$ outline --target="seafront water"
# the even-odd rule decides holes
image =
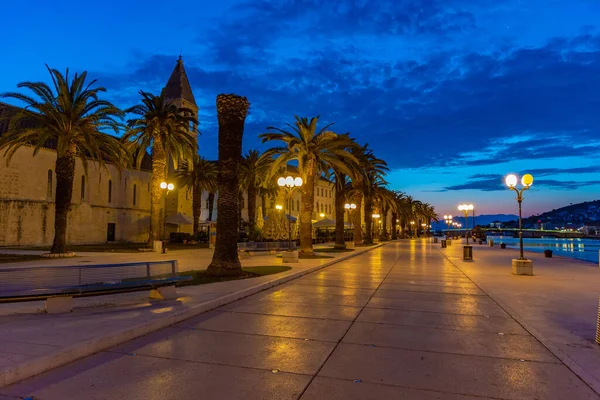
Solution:
[[[547,249],[553,251],[553,255],[557,255],[569,257],[591,262],[598,263],[599,259],[600,240],[596,239],[589,239],[571,238],[567,239],[559,238],[524,238],[524,251],[542,252]],[[489,236],[488,239],[493,239],[496,244],[504,243],[511,248],[519,248],[519,238],[503,236]]]

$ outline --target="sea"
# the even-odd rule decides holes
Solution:
[[[543,253],[543,251],[548,249],[553,251],[553,255],[565,256],[591,262],[598,264],[599,260],[600,243],[600,239],[564,238],[523,238],[524,252],[529,251]],[[493,239],[496,244],[505,243],[510,248],[519,248],[519,239],[511,236],[489,236],[488,239]]]

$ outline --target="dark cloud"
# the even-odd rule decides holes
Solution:
[[[482,166],[515,160],[593,156],[599,152],[600,121],[600,38],[590,29],[578,36],[552,38],[542,45],[523,48],[512,42],[500,43],[485,52],[467,50],[469,41],[483,29],[478,19],[478,10],[488,6],[509,7],[509,3],[427,0],[329,2],[324,0],[291,0],[272,2],[264,0],[241,3],[213,29],[198,35],[198,43],[208,50],[202,54],[185,56],[185,63],[201,112],[201,128],[206,139],[216,137],[215,95],[222,92],[233,92],[248,96],[253,105],[246,129],[245,147],[263,147],[255,137],[269,125],[280,126],[292,120],[294,114],[310,116],[320,114],[324,123],[336,121],[334,128],[342,132],[350,132],[362,142],[368,141],[393,168],[444,166]],[[136,89],[160,90],[174,66],[176,55],[155,55],[138,59],[127,74],[104,74],[101,82],[112,89],[119,104],[128,105],[137,100]],[[481,190],[495,190],[490,182],[476,181]],[[528,136],[527,141],[514,143],[507,139],[522,137]],[[429,45],[420,51],[413,49],[421,43]]]
[[[504,182],[504,176],[495,174],[477,174],[471,176],[469,182],[461,184],[447,186],[438,191],[440,192],[470,190],[478,190],[486,192],[495,191],[505,191],[507,188]],[[576,181],[570,180],[566,181],[547,179],[535,179],[534,183],[535,187],[543,187],[558,190],[573,190],[581,188],[600,184],[600,180]],[[534,175],[538,172],[536,170],[528,171]],[[555,172],[559,173],[563,172]]]

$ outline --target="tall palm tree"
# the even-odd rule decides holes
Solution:
[[[382,238],[387,238],[387,217],[390,211],[390,210],[395,211],[396,205],[396,196],[395,192],[383,186],[378,186],[374,194],[377,204],[381,212],[382,228]]]
[[[214,193],[217,189],[217,166],[215,162],[195,154],[192,159],[191,163],[187,161],[182,161],[177,172],[178,176],[178,183],[180,187],[186,187],[192,191],[192,199],[193,217],[194,221],[193,226],[193,231],[195,235],[199,230],[199,222],[201,217],[202,201],[201,203],[202,193],[206,191]]]
[[[397,224],[399,221],[399,214],[401,210],[402,201],[405,196],[405,194],[399,191],[393,191],[394,197],[394,206],[391,208],[392,212],[392,240],[397,240]]]
[[[345,236],[344,238],[345,229],[344,218],[345,210],[344,206],[349,192],[351,189],[351,182],[348,176],[342,172],[335,169],[333,171],[335,194],[335,218],[336,224],[335,229],[336,235],[334,248],[339,249],[346,249]]]
[[[259,189],[263,184],[265,176],[268,171],[270,160],[260,157],[260,153],[256,150],[253,149],[248,151],[242,163],[240,171],[240,179],[241,189],[247,191],[248,201],[248,231],[250,236],[254,239],[256,220],[256,200]]]
[[[248,98],[232,94],[219,94],[216,101],[218,117],[219,131],[218,190],[219,194],[217,202],[217,234],[213,259],[207,269],[207,274],[215,276],[234,275],[239,275],[243,273],[237,252],[238,228],[238,213],[239,172],[242,161],[242,142],[245,120],[249,107]]]
[[[157,96],[143,91],[139,92],[143,102],[124,111],[136,116],[128,121],[128,131],[123,137],[123,141],[137,153],[136,162],[138,169],[141,164],[146,149],[151,148],[152,156],[151,203],[151,217],[148,242],[148,246],[152,246],[153,242],[160,238],[161,222],[160,213],[162,202],[163,191],[160,187],[161,182],[166,181],[169,159],[177,170],[181,160],[191,160],[197,152],[197,143],[193,126],[198,126],[192,110],[177,106],[165,98],[164,90]],[[166,218],[166,209],[162,216]]]
[[[358,162],[351,153],[347,152],[347,148],[355,146],[347,135],[339,135],[329,130],[333,123],[318,130],[317,126],[319,116],[310,119],[295,117],[294,125],[286,124],[292,131],[288,131],[273,127],[267,127],[268,132],[259,135],[263,142],[272,141],[282,141],[282,146],[273,148],[266,151],[262,156],[268,159],[275,157],[267,179],[271,178],[280,168],[287,166],[288,161],[297,160],[299,173],[304,183],[300,188],[301,194],[300,227],[300,254],[305,255],[313,255],[312,238],[312,217],[314,206],[315,184],[320,174],[334,167],[347,174],[351,175],[351,169],[345,164]]]
[[[65,253],[68,217],[72,196],[76,159],[81,159],[87,175],[88,159],[96,160],[103,167],[105,161],[109,161],[121,168],[126,164],[129,157],[118,139],[100,132],[108,128],[117,134],[121,125],[117,122],[124,116],[123,112],[109,102],[99,98],[99,93],[107,91],[102,87],[95,87],[96,79],[86,84],[87,72],[76,74],[70,80],[68,68],[65,75],[45,65],[52,78],[52,86],[42,82],[21,82],[16,87],[30,90],[34,96],[13,92],[5,93],[0,96],[16,99],[25,103],[25,108],[9,108],[4,118],[8,119],[8,131],[0,137],[0,148],[5,149],[5,155],[8,164],[18,149],[24,146],[33,147],[34,156],[44,147],[56,148],[56,186],[54,238],[50,253]]]
[[[374,203],[377,192],[377,188],[387,184],[384,178],[386,171],[388,170],[386,162],[376,157],[371,149],[366,144],[356,151],[359,164],[360,173],[353,181],[353,190],[358,210],[360,202],[364,198],[364,211],[365,231],[363,237],[363,244],[373,244],[372,231],[372,216]],[[358,220],[359,226],[362,221]]]

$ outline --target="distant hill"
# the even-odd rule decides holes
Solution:
[[[565,226],[570,224],[577,225],[582,225],[590,221],[596,221],[600,220],[600,200],[596,200],[569,205],[564,207],[539,214],[534,215],[524,219],[524,224],[531,225],[542,223],[548,224],[549,223],[559,226]]]
[[[515,220],[519,217],[517,215],[509,214],[485,214],[479,215],[475,214],[475,225],[488,226],[493,222],[499,221],[500,222],[505,222]],[[443,219],[440,222],[432,224],[432,226],[435,230],[439,230],[446,229],[447,226]],[[464,215],[455,215],[452,219],[464,225]],[[472,227],[473,220],[471,215],[469,215],[469,226]]]

